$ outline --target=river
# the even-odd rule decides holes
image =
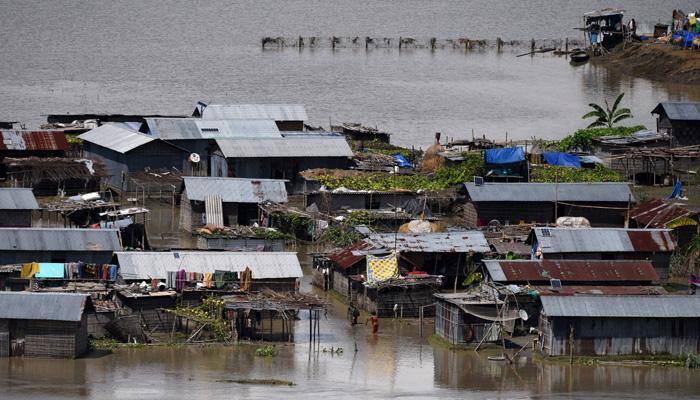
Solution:
[[[526,2],[465,0],[404,0],[396,1],[296,0],[285,2],[270,0],[185,2],[145,1],[64,1],[4,0],[0,2],[0,71],[0,120],[19,120],[34,128],[46,120],[44,114],[92,112],[187,114],[198,99],[222,103],[285,102],[306,104],[311,124],[328,126],[329,122],[356,121],[390,131],[396,144],[424,147],[432,143],[435,130],[454,138],[469,138],[473,132],[496,139],[537,137],[555,139],[587,124],[579,118],[587,111],[587,104],[614,98],[619,92],[626,92],[625,105],[632,108],[635,122],[655,126],[650,110],[661,100],[700,100],[699,86],[673,85],[626,77],[593,64],[572,68],[565,59],[550,54],[516,58],[521,49],[507,49],[503,52],[450,50],[345,49],[261,50],[260,41],[263,36],[341,36],[469,38],[517,40],[581,37],[578,27],[584,12],[612,5],[600,0],[567,1],[531,0]],[[672,8],[693,9],[698,4],[691,0],[666,1],[622,0],[613,3],[639,22],[641,31],[649,30],[653,22],[670,20]]]

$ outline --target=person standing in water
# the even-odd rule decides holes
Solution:
[[[347,312],[347,316],[350,320],[351,321],[351,325],[353,326],[358,324],[358,317],[360,316],[360,312],[356,306],[355,307],[354,303],[350,302],[349,307]]]
[[[374,310],[368,318],[365,324],[366,325],[369,323],[371,323],[372,332],[375,336],[378,332],[378,318],[375,311]]]

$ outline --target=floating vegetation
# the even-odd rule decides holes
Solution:
[[[237,379],[217,380],[217,382],[245,384],[266,385],[294,386],[297,385],[292,381],[277,379],[258,379],[251,378],[247,379]]]
[[[255,350],[254,354],[259,357],[265,357],[269,358],[271,357],[275,357],[279,354],[275,346],[270,345],[266,345],[258,348]]]

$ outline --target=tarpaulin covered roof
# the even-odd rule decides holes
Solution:
[[[479,185],[472,183],[465,183],[464,187],[471,201],[478,202],[504,202],[508,201],[519,202],[552,202],[556,201],[569,202],[622,202],[635,201],[627,183],[499,183],[486,183]]]
[[[145,118],[148,127],[150,135],[165,140],[173,140],[235,138],[280,138],[281,134],[274,120],[256,119],[258,120],[203,120],[196,118]]]
[[[167,279],[167,271],[176,271],[183,269],[189,272],[197,272],[202,273],[220,271],[242,272],[248,267],[252,272],[253,279],[301,278],[303,274],[296,253],[290,252],[206,252],[184,251],[182,252],[116,252],[120,273],[123,278],[128,280],[139,279]]]
[[[700,121],[700,102],[662,102],[657,105],[657,107],[652,110],[652,114],[660,114],[665,113],[670,120],[685,120]]]
[[[525,156],[524,151],[521,147],[512,147],[514,148],[490,149],[485,151],[485,162],[488,164],[508,164],[517,163],[525,160]]]
[[[117,229],[113,229],[38,228],[37,228],[0,228],[0,250],[9,251],[120,251],[121,247]]]
[[[217,144],[226,158],[268,158],[275,157],[279,158],[302,157],[352,157],[353,153],[344,136],[308,135],[302,136],[292,136],[280,138],[268,138],[217,140]]]
[[[576,155],[566,153],[558,152],[544,152],[543,156],[546,162],[550,165],[567,167],[580,168],[581,166],[579,157]]]
[[[80,139],[101,146],[122,154],[126,153],[145,144],[149,143],[157,139],[151,136],[140,133],[134,130],[128,129],[112,124],[105,124],[82,134],[77,137]]]
[[[231,105],[215,104],[209,104],[202,110],[202,119],[219,119],[223,120],[230,119],[268,119],[276,121],[306,121],[308,118],[304,105],[298,104],[235,104]]]
[[[39,206],[31,188],[0,188],[0,210],[35,210],[39,209]]]
[[[82,318],[86,305],[90,304],[90,296],[85,294],[61,293],[45,293],[0,291],[0,319],[43,320],[79,322]]]
[[[530,244],[534,235],[542,253],[586,253],[623,252],[670,252],[675,251],[676,245],[670,230],[662,229],[634,229],[612,228],[547,228],[537,227],[532,230],[529,240]]]
[[[370,234],[366,241],[377,248],[392,249],[402,252],[448,253],[466,253],[472,251],[479,253],[487,253],[491,251],[489,246],[483,233],[479,231],[462,231],[460,232],[449,232],[416,234],[404,233],[376,233]]]
[[[0,133],[0,150],[27,151],[66,151],[69,147],[64,132],[59,130],[53,131],[35,131],[13,130],[2,130]]]
[[[552,317],[617,317],[624,318],[628,317],[665,318],[700,318],[700,296],[598,296],[582,296],[542,296],[541,300],[544,313],[548,316]]]
[[[568,281],[613,282],[623,282],[627,281],[642,282],[648,282],[657,281],[659,277],[650,261],[626,261],[574,260],[484,260],[483,262],[487,269],[492,280],[496,282],[547,282],[551,279],[558,279],[564,282]]]
[[[698,213],[694,211],[687,209],[683,205],[659,199],[652,199],[635,207],[630,210],[630,219],[635,220],[640,227],[657,228],[665,228],[668,223],[683,217],[695,217]]]
[[[207,195],[220,195],[223,202],[240,203],[260,203],[268,201],[279,203],[287,202],[288,199],[284,180],[211,177],[183,177],[183,183],[188,200],[204,201]]]

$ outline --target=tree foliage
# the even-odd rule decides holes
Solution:
[[[562,167],[558,166],[540,166],[531,168],[530,177],[531,182],[553,183],[557,182],[562,183],[575,183],[598,182],[621,182],[625,180],[621,175],[614,171],[606,168],[598,164],[594,169]]]
[[[617,123],[625,119],[632,118],[632,114],[630,108],[619,108],[620,103],[625,94],[623,92],[617,96],[611,108],[606,98],[604,105],[605,107],[591,102],[589,105],[593,110],[583,116],[582,119],[586,119],[595,118],[595,121],[589,124],[588,128],[601,127],[607,127],[612,128]]]

